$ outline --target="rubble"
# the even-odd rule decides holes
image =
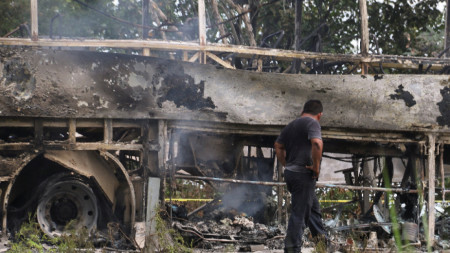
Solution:
[[[157,199],[156,194],[144,194],[146,182],[131,182],[130,174],[144,179],[149,175],[160,178],[161,168],[184,169],[189,174],[182,177],[205,181],[216,190],[216,183],[233,185],[220,201],[236,209],[222,209],[214,203],[192,211],[170,204],[168,214],[177,221],[172,224],[193,246],[215,250],[228,247],[244,251],[260,249],[282,249],[284,236],[283,213],[289,198],[283,199],[283,182],[267,182],[281,178],[282,171],[277,171],[273,153],[265,156],[261,149],[273,145],[274,137],[282,124],[300,110],[291,104],[311,96],[310,85],[328,92],[319,94],[319,98],[330,101],[328,117],[323,121],[325,146],[332,151],[352,154],[351,160],[353,167],[345,170],[347,185],[316,184],[320,186],[357,190],[361,209],[352,217],[334,212],[326,222],[332,241],[343,251],[387,251],[413,248],[430,251],[424,235],[428,233],[437,243],[435,249],[447,249],[450,230],[447,210],[441,208],[434,221],[436,151],[440,151],[441,180],[445,179],[443,144],[438,142],[446,140],[443,112],[432,111],[425,120],[423,112],[432,104],[443,104],[439,96],[419,96],[421,90],[449,91],[447,87],[441,90],[443,84],[448,84],[447,77],[424,77],[386,76],[381,80],[360,85],[360,76],[347,76],[334,79],[317,76],[288,77],[282,75],[276,77],[237,72],[233,83],[229,82],[230,72],[222,72],[214,68],[158,59],[150,60],[134,56],[130,58],[90,52],[44,52],[25,51],[16,53],[21,57],[3,57],[0,93],[3,97],[0,115],[6,117],[0,132],[0,171],[2,179],[3,227],[13,230],[26,209],[34,209],[24,193],[30,194],[32,201],[46,200],[21,189],[37,189],[44,179],[61,170],[90,175],[91,170],[103,173],[123,182],[123,186],[110,190],[111,182],[99,173],[92,185],[102,187],[95,191],[105,202],[105,217],[117,218],[129,228],[136,220],[150,222],[151,217],[145,215],[145,195]],[[122,236],[117,226],[107,220],[100,222],[107,233],[99,239],[111,247],[128,247],[130,240]],[[408,159],[401,184],[392,189],[395,157],[401,157],[401,163]],[[389,217],[389,199],[384,199],[384,209],[380,205],[381,192],[394,193],[396,217]],[[142,164],[123,168],[132,159],[126,159],[124,151],[142,159]],[[80,151],[93,155],[91,159],[72,159]],[[355,94],[342,102],[325,99],[343,96],[340,94]],[[363,102],[368,89],[371,97],[380,97],[378,101]],[[122,160],[115,163],[115,155],[104,150],[118,150]],[[284,83],[280,97],[280,87],[273,88],[271,83]],[[338,81],[342,83],[338,89],[326,89]],[[37,64],[39,59],[49,59],[49,65]],[[251,187],[233,187],[237,183],[253,184]],[[255,101],[242,103],[242,98],[255,97]],[[304,245],[313,246],[313,242],[306,236]],[[427,227],[421,216],[425,216],[430,212]],[[352,108],[344,116],[340,108]],[[125,134],[131,125],[136,133]],[[374,160],[373,171],[366,164]],[[445,200],[445,181],[441,185]],[[90,166],[78,166],[87,160]],[[380,157],[386,160],[386,165],[381,165]],[[89,88],[76,86],[91,83]],[[430,125],[437,131],[429,134]],[[131,194],[136,185],[138,195]],[[124,139],[137,141],[125,144]],[[406,91],[407,87],[414,87],[414,91]],[[388,124],[384,117],[393,118]],[[390,176],[384,180],[383,171]],[[376,109],[368,113],[366,107]],[[393,93],[390,99],[383,95]],[[276,200],[273,188],[277,187]],[[30,180],[37,188],[30,187]],[[194,216],[201,211],[203,216]],[[97,160],[101,166],[94,166]]]
[[[174,221],[172,226],[178,230],[187,241],[192,242],[195,248],[215,250],[222,248],[230,247],[229,244],[233,244],[233,247],[237,250],[248,250],[251,248],[261,248],[261,245],[264,245],[264,249],[282,249],[283,245],[285,230],[283,226],[267,226],[263,224],[253,222],[251,217],[247,217],[240,215],[231,219],[226,217],[218,222],[213,220],[201,220],[197,222],[193,221]]]
[[[284,249],[285,224],[270,225],[254,222],[253,217],[249,216],[234,209],[229,209],[216,203],[205,210],[202,216],[192,216],[187,219],[177,219],[171,224],[194,248],[200,249],[204,252],[227,251],[247,252],[262,251],[280,251]],[[325,226],[331,241],[328,246],[328,250],[332,249],[335,252],[387,252],[410,251],[422,252],[427,250],[427,244],[422,223],[416,223],[400,219],[395,227],[389,218],[379,218],[383,210],[374,206],[371,221],[367,216],[359,219],[349,218],[341,212],[334,217],[324,220]],[[441,212],[436,225],[436,243],[433,250],[446,250],[450,249],[449,233],[450,229],[450,220],[447,213]],[[303,237],[303,247],[315,249],[316,245],[307,228]],[[396,241],[395,233],[399,233],[400,241]],[[323,252],[316,248],[314,252]],[[181,208],[175,205],[177,210]]]

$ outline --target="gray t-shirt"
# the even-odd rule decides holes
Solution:
[[[305,166],[311,166],[313,162],[312,163],[311,148],[312,150],[311,141],[312,138],[317,138],[322,139],[321,134],[321,129],[320,125],[318,121],[312,118],[306,116],[298,118],[291,122],[283,129],[276,142],[283,144],[286,150],[286,164],[285,169],[298,172],[304,170]]]

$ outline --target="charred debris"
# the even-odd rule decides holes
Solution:
[[[289,196],[286,192],[282,179],[283,173],[279,169],[274,152],[270,145],[273,138],[268,138],[262,142],[257,143],[236,138],[227,138],[221,139],[214,136],[191,135],[174,141],[177,149],[186,148],[189,152],[178,153],[171,162],[170,173],[166,175],[167,185],[165,217],[190,245],[205,251],[220,251],[227,250],[242,251],[279,250],[283,249],[285,226],[289,212]],[[436,244],[429,246],[427,238],[429,226],[427,206],[428,201],[424,168],[427,160],[416,145],[399,146],[404,152],[403,156],[385,156],[378,154],[371,156],[352,154],[325,153],[321,175],[318,184],[317,192],[322,208],[323,220],[333,244],[333,250],[343,252],[377,252],[420,251],[449,249],[449,208],[445,200],[445,186],[437,189],[436,218],[434,226]],[[304,247],[315,247],[317,252],[325,252],[327,248],[317,248],[317,243],[307,232],[304,238]],[[206,202],[194,204],[195,198],[207,198]],[[443,166],[443,157],[439,156],[435,162]],[[332,140],[327,139],[324,144],[335,145]],[[238,151],[225,149],[238,145]],[[221,150],[213,149],[210,145],[219,145]],[[182,198],[191,199],[190,203],[183,202]],[[359,143],[345,143],[356,147]]]
[[[327,113],[322,123],[325,152],[318,188],[319,199],[323,200],[324,220],[336,248],[343,251],[360,250],[400,250],[404,247],[419,250],[446,249],[448,236],[448,210],[445,202],[449,157],[447,150],[450,140],[445,119],[446,96],[422,96],[427,92],[439,93],[448,83],[447,76],[427,76],[387,75],[378,80],[358,76],[290,75],[219,69],[211,66],[157,58],[81,51],[53,50],[37,50],[2,47],[0,51],[0,184],[4,235],[14,234],[30,213],[35,213],[40,228],[49,236],[57,236],[65,231],[65,226],[73,219],[77,220],[76,226],[90,228],[100,232],[99,246],[136,250],[145,248],[151,251],[157,249],[155,218],[161,208],[160,215],[181,234],[189,246],[212,251],[228,248],[238,251],[282,249],[290,201],[283,182],[283,175],[273,153],[273,144],[282,127],[300,113],[299,104],[312,97],[322,100]],[[185,203],[179,199],[193,200]]]
[[[31,31],[25,23],[10,33],[27,28],[30,38],[0,38],[0,169],[1,235],[12,239],[31,212],[40,230],[51,238],[67,232],[66,225],[90,230],[95,246],[114,251],[164,252],[164,242],[171,240],[158,223],[161,219],[182,236],[171,238],[201,251],[253,251],[282,249],[290,200],[283,182],[283,173],[275,158],[273,144],[282,127],[299,115],[303,103],[312,98],[322,100],[326,112],[321,122],[325,151],[317,192],[322,204],[323,218],[334,249],[342,252],[429,251],[450,249],[450,219],[446,196],[448,186],[450,135],[450,81],[447,75],[430,75],[426,73],[448,73],[449,58],[440,58],[449,49],[448,44],[438,58],[374,54],[370,53],[368,18],[366,1],[360,1],[361,47],[359,54],[347,55],[296,51],[251,46],[207,43],[205,0],[198,1],[198,26],[189,31],[190,39],[198,39],[198,43],[148,39],[149,1],[143,1],[143,40],[109,40],[46,38],[39,35],[37,0],[31,0]],[[306,233],[304,246],[326,251]],[[404,69],[407,75],[386,74],[389,68]],[[295,22],[296,40],[300,42],[301,22]],[[104,53],[108,48],[140,55]],[[285,31],[273,34],[280,41]],[[297,75],[300,67],[305,74]],[[316,75],[329,72],[336,75]]]
[[[446,96],[421,96],[422,92],[439,91],[449,82],[446,76],[422,76],[388,75],[377,81],[358,76],[290,75],[225,70],[209,66],[157,58],[79,51],[38,50],[1,48],[0,73],[0,181],[3,221],[1,230],[12,236],[31,213],[36,213],[37,222],[46,234],[53,236],[63,233],[65,225],[75,218],[79,227],[86,227],[98,231],[98,246],[134,250],[143,249],[157,250],[155,218],[161,208],[160,216],[182,235],[187,245],[203,250],[217,251],[227,249],[238,251],[274,250],[283,248],[284,232],[290,201],[283,182],[283,174],[274,156],[273,144],[282,127],[299,114],[301,101],[314,97],[322,100],[327,111],[322,124],[325,152],[317,191],[322,203],[324,220],[336,249],[343,251],[369,250],[378,251],[410,249],[419,250],[448,249],[448,214],[445,198],[449,159],[448,150],[450,141],[445,121],[440,120],[445,114]],[[306,245],[316,245],[305,235]]]

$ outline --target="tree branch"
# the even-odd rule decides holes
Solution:
[[[217,0],[211,0],[211,3],[215,20],[222,39],[222,41],[224,44],[228,44],[227,37],[227,35],[225,31],[224,26],[221,22],[222,22],[222,18],[221,18],[219,13]]]
[[[251,24],[249,17],[246,15],[242,15],[243,20],[246,27],[248,38],[249,36],[249,45],[252,46],[256,46],[257,45],[253,31],[253,27]],[[248,9],[246,9],[244,10],[241,6],[236,4],[231,0],[224,0],[240,14],[244,13],[244,12],[248,13],[249,12]]]

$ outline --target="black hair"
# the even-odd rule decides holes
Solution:
[[[308,113],[314,115],[316,115],[322,112],[323,112],[323,108],[322,104],[320,100],[308,100],[304,105],[303,112],[301,113]]]

